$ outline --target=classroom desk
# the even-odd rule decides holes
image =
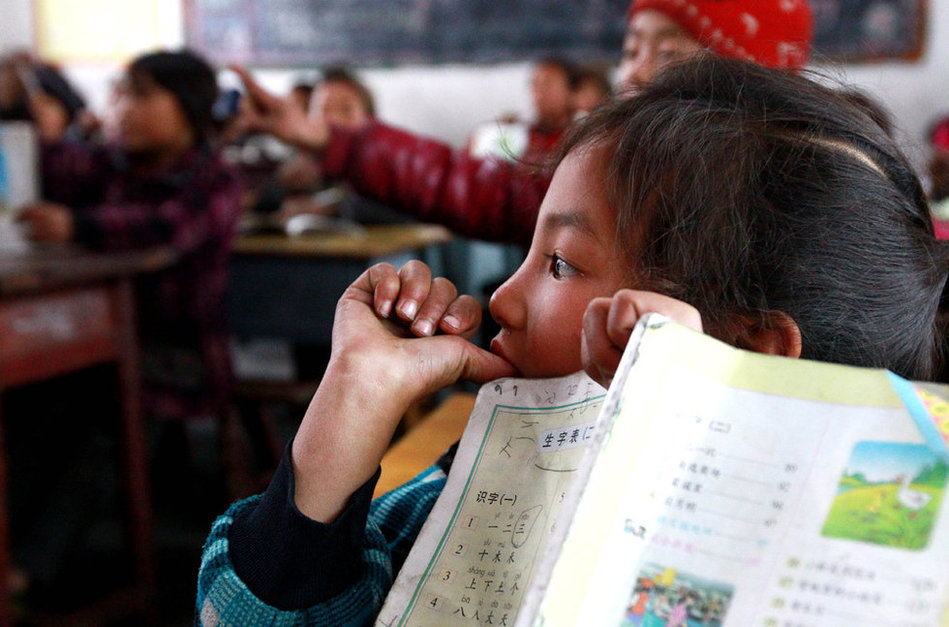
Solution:
[[[355,231],[337,231],[295,236],[277,235],[242,235],[234,244],[228,298],[228,319],[232,332],[239,337],[266,337],[283,339],[296,343],[329,346],[336,302],[345,289],[369,266],[379,262],[388,262],[397,267],[411,259],[422,259],[438,268],[437,245],[451,240],[451,233],[444,227],[428,224],[411,223],[405,224],[367,226]]]
[[[138,348],[136,337],[132,278],[138,273],[160,270],[175,260],[169,249],[107,254],[90,253],[74,247],[43,245],[18,254],[0,252],[0,394],[9,388],[40,381],[102,363],[115,363],[120,397],[119,447],[128,539],[133,559],[134,579],[128,587],[99,603],[88,617],[93,624],[98,614],[119,611],[141,612],[147,609],[154,598],[155,586],[152,550],[151,510],[146,465],[145,433],[139,398]],[[0,427],[0,625],[9,624],[11,607],[6,592],[9,551],[6,493],[7,472],[3,431]]]
[[[406,434],[388,449],[381,462],[382,472],[374,493],[375,497],[401,485],[435,462],[453,443],[460,439],[475,403],[475,395],[457,391],[447,398],[441,405],[424,417]]]

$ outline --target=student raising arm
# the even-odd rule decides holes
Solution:
[[[370,624],[444,482],[444,467],[436,467],[369,504],[379,462],[398,419],[413,398],[463,377],[481,382],[499,375],[558,376],[584,368],[603,385],[608,384],[635,322],[643,312],[658,311],[736,346],[768,353],[891,369],[908,377],[923,378],[933,373],[938,343],[935,316],[946,276],[945,253],[934,238],[922,190],[905,159],[875,123],[835,93],[808,80],[745,63],[709,57],[671,68],[635,97],[606,106],[586,117],[568,142],[543,203],[529,253],[522,266],[494,295],[490,310],[502,328],[487,353],[465,342],[478,317],[470,300],[416,262],[398,271],[385,266],[372,267],[349,288],[337,307],[332,363],[267,494],[236,504],[212,527],[199,578],[197,609],[205,625],[274,622]]]

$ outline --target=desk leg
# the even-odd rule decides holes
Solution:
[[[131,281],[123,278],[118,285],[116,291],[116,311],[120,336],[117,340],[120,353],[118,367],[119,387],[121,398],[120,437],[121,463],[123,471],[129,538],[132,550],[135,578],[141,602],[148,608],[152,607],[156,592],[155,583],[151,500],[147,468],[148,463],[144,421],[141,406],[139,367],[139,359]]]
[[[2,420],[2,395],[0,395],[0,627],[6,627],[12,623],[11,610],[12,610],[7,586],[10,564],[10,559],[8,529],[8,504],[7,481],[7,462]]]

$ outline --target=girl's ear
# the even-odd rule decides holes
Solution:
[[[802,338],[800,330],[794,319],[782,311],[773,310],[765,312],[762,317],[742,316],[737,316],[735,320],[737,333],[735,343],[738,347],[762,353],[796,358],[800,357],[802,349]]]

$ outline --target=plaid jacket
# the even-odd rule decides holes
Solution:
[[[305,518],[292,503],[293,477],[287,453],[265,494],[236,503],[215,522],[205,545],[199,574],[196,604],[197,622],[208,627],[224,625],[372,625],[398,571],[446,482],[446,472],[437,464],[418,475],[415,479],[371,502],[371,497],[378,474],[352,496],[346,509],[333,524],[323,524]]]
[[[194,148],[164,172],[142,175],[129,166],[120,150],[91,147],[74,141],[43,146],[42,155],[44,198],[69,206],[74,212],[77,242],[98,250],[119,250],[171,245],[179,255],[176,264],[160,272],[136,278],[137,315],[139,323],[144,381],[144,406],[152,416],[164,418],[187,418],[216,411],[226,397],[231,375],[224,305],[229,254],[242,208],[243,187],[235,173],[207,148]]]

